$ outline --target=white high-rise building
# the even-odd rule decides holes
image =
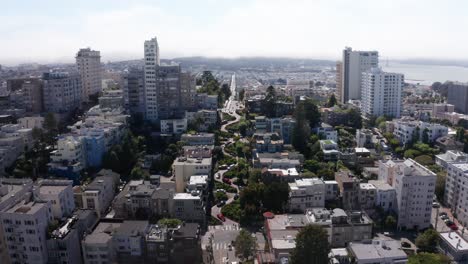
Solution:
[[[418,163],[411,159],[403,161],[389,161],[385,163],[380,163],[379,179],[390,181],[396,192],[396,208],[398,215],[398,227],[409,229],[424,229],[431,225],[430,221],[432,208],[432,204],[435,191],[436,174]]]
[[[384,115],[399,118],[401,114],[402,106],[402,94],[404,83],[404,75],[396,73],[388,73],[383,71],[379,68],[374,68],[362,73],[361,108],[361,112],[367,116],[380,116]]]
[[[145,119],[151,121],[156,121],[159,119],[158,112],[158,99],[157,82],[158,68],[160,65],[159,48],[156,36],[150,40],[145,41],[144,46],[144,59],[145,63],[144,72],[145,94]]]
[[[447,177],[446,179],[444,201],[451,209],[453,214],[456,215],[458,221],[464,225],[467,225],[468,221],[468,206],[466,189],[468,188],[468,181],[465,180],[468,176],[468,162],[456,162],[447,164]]]
[[[339,78],[341,85],[339,93],[341,103],[345,103],[350,100],[359,99],[361,98],[361,81],[362,73],[373,68],[378,67],[378,51],[353,51],[351,47],[346,47],[343,51],[343,56],[342,63],[337,65],[339,65],[343,68],[337,71],[341,73],[341,78]]]
[[[102,91],[102,73],[100,57],[100,52],[92,50],[89,48],[84,49],[80,49],[76,56],[76,62],[81,79],[81,94],[83,102],[88,102],[90,95],[96,94]]]
[[[47,245],[47,228],[53,219],[52,215],[50,202],[44,202],[22,201],[9,208],[0,212],[0,221],[2,221],[3,227],[4,240],[7,248],[10,259],[10,263],[47,263],[48,258]]]

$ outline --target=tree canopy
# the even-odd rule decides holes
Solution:
[[[328,263],[328,255],[330,251],[331,247],[328,241],[328,234],[326,230],[322,227],[318,225],[307,225],[297,234],[296,239],[296,246],[291,255],[291,264],[319,264]]]
[[[236,238],[234,242],[234,246],[237,254],[239,256],[243,259],[248,259],[252,257],[254,255],[256,247],[256,238],[252,237],[250,233],[244,229],[241,229],[238,236]]]
[[[433,229],[428,229],[423,233],[419,234],[415,242],[416,246],[422,251],[426,252],[433,253],[437,251],[437,247],[439,240],[439,236],[437,232]]]

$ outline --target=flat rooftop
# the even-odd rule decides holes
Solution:
[[[84,239],[84,243],[89,244],[102,244],[106,243],[110,240],[112,239],[112,234],[120,227],[121,223],[114,223],[100,222],[96,227],[91,234],[87,235]]]
[[[407,259],[407,255],[401,248],[400,241],[390,240],[374,240],[370,243],[359,243],[351,242],[349,246],[350,249],[358,260],[372,260],[385,259],[402,260]]]
[[[48,185],[50,186],[41,186],[39,189],[40,194],[58,194],[64,191],[68,186],[52,186]]]
[[[369,190],[375,190],[376,188],[373,184],[369,183],[360,183],[360,189]]]
[[[200,196],[194,195],[193,195],[190,193],[176,193],[173,198],[175,200],[200,200]]]
[[[46,204],[46,203],[32,202],[26,203],[24,202],[20,202],[8,210],[7,209],[7,213],[24,214],[34,214],[43,208]]]
[[[443,240],[454,249],[457,250],[468,250],[468,242],[460,235],[456,232],[444,232],[439,234]]]
[[[368,183],[374,185],[377,189],[378,190],[386,191],[389,190],[393,190],[394,188],[386,182],[382,180],[369,180]]]

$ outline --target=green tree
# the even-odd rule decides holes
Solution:
[[[327,168],[323,168],[318,171],[317,174],[319,177],[324,179],[325,180],[334,180],[334,171]]]
[[[183,223],[182,222],[182,221],[178,219],[174,218],[163,218],[158,221],[158,225],[163,226],[170,228],[175,228]]]
[[[384,122],[388,119],[384,116],[380,116],[376,119],[375,124],[376,126],[380,126],[381,123],[386,123]]]
[[[321,115],[317,105],[312,99],[307,99],[305,100],[300,102],[299,104],[303,104],[304,106],[305,118],[308,120],[310,128],[313,128],[317,126],[320,122]]]
[[[139,180],[144,178],[146,174],[145,173],[140,166],[134,166],[132,170],[131,169],[130,178],[133,180]]]
[[[254,254],[256,249],[256,240],[249,232],[244,229],[241,229],[239,233],[234,242],[234,246],[236,250],[237,255],[241,257],[242,259],[247,260],[251,258]]]
[[[428,144],[429,142],[429,131],[426,127],[423,131],[422,135],[422,139],[421,139],[423,143]]]
[[[307,138],[309,137],[310,133],[310,127],[309,125],[306,117],[305,106],[303,103],[299,103],[296,107],[295,111],[294,116],[296,120],[296,123],[294,124],[292,137],[292,145],[293,145],[295,149],[304,154],[307,148]]]
[[[459,127],[461,128],[457,128],[456,133],[456,139],[461,142],[464,142],[465,136],[465,132],[464,128],[463,128]]]
[[[267,89],[265,98],[264,99],[262,103],[262,111],[265,115],[266,116],[270,118],[275,117],[276,117],[276,92],[273,86],[269,86]]]
[[[284,207],[287,203],[289,196],[289,188],[287,183],[283,182],[274,182],[266,185],[265,186],[262,199],[262,203],[265,209],[272,212],[277,213],[281,213],[284,211]]]
[[[416,246],[422,251],[432,253],[436,252],[439,240],[439,236],[437,232],[433,229],[428,229],[423,233],[419,234],[415,242]]]
[[[239,93],[239,101],[243,101],[244,99],[245,94],[245,90],[243,88]]]
[[[304,163],[304,169],[307,169],[308,171],[316,173],[317,171],[321,169],[321,165],[317,160],[313,160],[314,159],[310,160],[306,160]]]
[[[440,172],[442,173],[437,173],[436,184],[435,189],[435,193],[438,199],[438,200],[442,200],[444,196],[445,192],[446,174],[446,172]]]
[[[412,255],[408,258],[408,264],[450,264],[451,260],[446,256],[442,254],[426,253],[422,252],[424,253],[420,253]]]
[[[334,94],[332,94],[329,98],[327,103],[326,106],[328,107],[332,107],[336,105],[337,104],[337,100]]]
[[[297,234],[296,239],[296,246],[291,255],[291,264],[319,264],[328,263],[328,255],[331,248],[328,241],[328,234],[326,230],[322,227],[318,225],[307,225]]]
[[[397,221],[396,220],[393,216],[390,215],[385,218],[385,227],[391,229],[395,229],[397,225]]]
[[[58,128],[58,124],[56,118],[55,120],[55,115],[52,113],[50,112],[46,114],[44,118],[43,128],[50,132],[55,130]]]

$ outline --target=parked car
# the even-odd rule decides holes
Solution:
[[[225,205],[226,203],[226,201],[222,200],[218,202],[217,205],[219,207],[221,207]]]
[[[454,225],[454,222],[450,220],[446,220],[445,223],[447,226],[450,226]]]
[[[233,182],[228,178],[223,178],[223,180],[222,181],[227,184],[231,184]]]
[[[440,211],[439,216],[445,216],[443,215],[447,216],[447,213],[445,212],[441,212]]]
[[[225,164],[224,165],[220,165],[218,168],[221,170],[225,170],[229,167]]]
[[[216,192],[219,192],[226,193],[226,190],[222,189],[217,189]]]
[[[435,208],[439,208],[440,206],[440,204],[436,202],[433,202],[432,207]]]
[[[444,220],[449,220],[449,217],[447,215],[443,215],[439,218],[441,218],[441,220],[446,221]]]
[[[454,231],[458,230],[458,226],[455,224],[451,225],[450,224],[449,228]]]
[[[216,173],[215,176],[216,179],[219,179],[220,177],[220,173]]]
[[[218,213],[220,214],[217,214],[217,218],[224,222],[226,221],[226,219],[222,213]]]
[[[237,200],[239,197],[238,193],[237,195],[236,193],[233,198],[235,200]]]

